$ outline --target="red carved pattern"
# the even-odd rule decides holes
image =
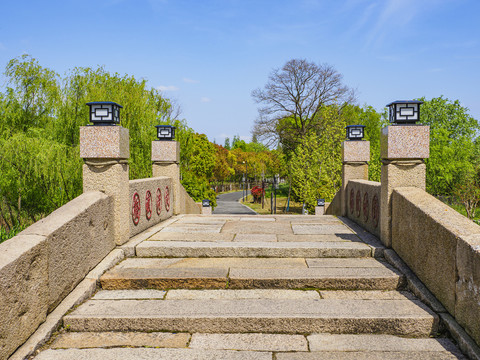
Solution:
[[[146,216],[147,220],[150,220],[152,215],[152,203],[151,205],[152,200],[152,196],[150,191],[148,190],[147,189],[145,203],[145,208]]]
[[[363,198],[363,218],[364,222],[367,222],[369,218],[369,197],[367,192],[365,192]]]
[[[156,193],[156,209],[157,215],[160,215],[162,210],[162,196],[160,188],[157,188]]]
[[[360,217],[361,208],[360,203],[361,205],[361,197],[360,190],[358,190],[356,196],[355,206],[356,214],[357,217]]]
[[[354,189],[351,189],[350,194],[350,212],[353,216],[354,212],[354,207],[355,203],[354,194]]]
[[[377,195],[374,195],[373,199],[372,200],[372,221],[375,228],[377,228],[378,227],[380,214],[379,207],[379,203]]]
[[[170,187],[166,186],[165,191],[165,208],[167,212],[170,210],[170,197],[169,188]]]
[[[132,213],[132,219],[135,226],[137,226],[140,220],[141,212],[141,208],[140,197],[138,193],[136,191],[133,196]]]

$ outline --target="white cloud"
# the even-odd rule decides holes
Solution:
[[[188,83],[193,83],[191,84],[195,83],[199,83],[199,81],[193,79],[187,78],[183,78],[183,82]]]
[[[207,97],[202,97],[200,100],[201,102],[206,103],[213,101],[209,98]]]
[[[178,91],[179,89],[178,87],[171,85],[170,86],[160,85],[159,87],[158,85],[156,89],[160,91]]]

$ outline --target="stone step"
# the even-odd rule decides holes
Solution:
[[[136,247],[136,255],[139,257],[276,257],[281,258],[300,257],[315,258],[336,257],[341,258],[370,257],[372,253],[372,249],[366,244],[359,242],[334,242],[330,241],[318,242],[280,242],[264,241],[252,242],[248,241],[228,242],[210,242],[204,241],[200,242],[178,241],[144,241]]]
[[[404,282],[404,276],[391,267],[372,258],[334,259],[271,258],[182,258],[168,259],[132,258],[126,260],[102,276],[100,280],[103,289],[109,290],[130,289],[172,289],[176,288],[191,289],[220,289],[224,288],[235,289],[290,289],[311,288],[335,290],[391,290],[400,289]]]
[[[71,331],[140,331],[151,332],[158,331],[220,333],[253,332],[298,334],[324,332],[354,334],[377,333],[417,337],[428,336],[436,332],[438,325],[438,316],[417,300],[383,300],[286,298],[211,299],[186,300],[177,298],[173,300],[89,300],[64,318],[64,325]]]

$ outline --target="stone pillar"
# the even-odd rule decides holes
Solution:
[[[315,216],[319,216],[324,215],[324,212],[325,206],[315,206]]]
[[[342,160],[343,164],[342,169],[342,178],[341,201],[341,216],[347,216],[347,195],[346,188],[349,180],[359,179],[368,180],[368,162],[370,159],[370,141],[344,141],[342,144]]]
[[[84,126],[80,128],[80,156],[84,159],[83,172],[83,191],[100,191],[108,195],[113,197],[114,206],[112,215],[114,227],[113,231],[116,245],[121,245],[128,241],[130,233],[129,178],[129,167],[128,163],[129,153],[129,130],[120,126]]]
[[[157,140],[152,142],[152,167],[153,177],[157,177],[164,176],[172,178],[172,182],[173,188],[171,194],[173,194],[173,208],[174,214],[182,213],[180,190],[180,169],[179,165],[180,157],[180,143],[176,141],[163,141]]]
[[[413,125],[392,125],[382,129],[381,138],[381,157],[382,161],[381,174],[380,226],[380,236],[381,240],[385,246],[391,247],[392,211],[391,197],[393,189],[397,187],[416,187],[425,190],[426,168],[424,160],[429,157],[429,126]]]

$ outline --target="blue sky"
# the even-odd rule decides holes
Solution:
[[[27,53],[38,59],[41,64],[62,74],[73,67],[103,65],[111,72],[127,73],[148,80],[150,86],[162,89],[166,97],[173,98],[181,105],[183,116],[191,127],[219,143],[236,134],[249,141],[257,106],[251,98],[251,91],[264,85],[272,69],[280,67],[291,58],[305,58],[312,62],[332,64],[344,77],[344,82],[357,90],[359,104],[373,105],[378,111],[391,100],[444,96],[461,101],[475,118],[480,119],[480,1],[476,0],[166,0],[96,0],[68,1],[0,0],[0,69],[4,69],[10,59]]]

